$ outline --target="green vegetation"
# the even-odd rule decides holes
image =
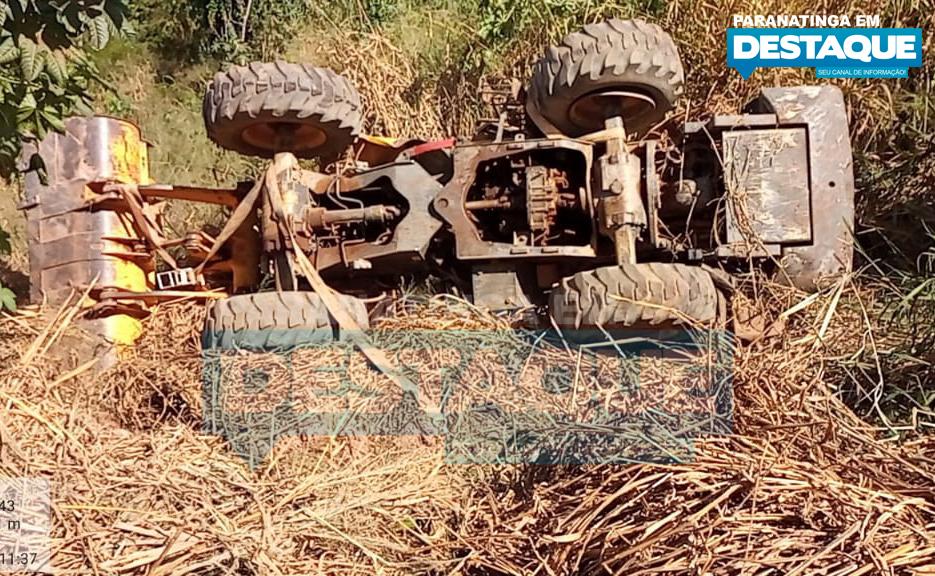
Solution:
[[[626,16],[659,9],[651,3],[556,0],[506,3],[501,0],[449,1],[342,0],[324,5],[301,0],[266,2],[240,0],[144,0],[132,3],[129,17],[136,34],[114,42],[93,58],[112,90],[94,90],[96,110],[135,121],[154,146],[150,165],[155,178],[166,181],[229,185],[252,175],[256,162],[220,150],[207,140],[200,121],[200,98],[214,71],[228,63],[285,58],[334,67],[352,78],[367,100],[368,128],[373,132],[403,136],[442,136],[453,132],[466,135],[482,112],[476,86],[484,76],[510,74],[516,63],[539,51],[547,36],[554,37],[583,22],[611,14]],[[169,221],[190,220],[194,209],[186,207]]]
[[[154,49],[168,65],[184,65],[205,60],[234,61],[242,62],[253,58],[266,59],[277,56],[301,29],[302,24],[312,17],[312,3],[305,0],[255,1],[250,0],[144,0],[134,3],[132,17],[138,24],[139,40]]]
[[[54,2],[31,0],[11,0],[0,5],[0,178],[8,179],[15,173],[23,144],[41,140],[50,130],[64,131],[64,119],[75,113],[91,113],[89,89],[93,81],[99,78],[97,67],[87,56],[87,52],[104,48],[112,37],[127,28],[124,0],[59,0]],[[0,283],[0,307],[15,311],[16,301],[14,292]],[[10,255],[11,249],[9,233],[0,228],[0,255]],[[25,159],[26,169],[42,172],[43,166],[40,156],[33,154]]]
[[[6,308],[7,310],[16,311],[16,296],[14,292],[0,283],[0,310]],[[10,235],[0,228],[0,255],[10,255],[12,248],[10,242]]]
[[[23,140],[42,139],[49,130],[64,131],[64,119],[73,113],[91,113],[88,90],[93,80],[99,78],[97,69],[87,57],[86,50],[99,50],[105,47],[112,36],[126,29],[124,0],[99,0],[95,2],[68,0],[53,2],[30,0],[14,0],[0,5],[0,176],[7,177],[13,172]],[[30,168],[39,168],[39,158],[34,155],[29,159]]]
[[[858,299],[868,334],[860,346],[853,345],[831,364],[832,369],[841,368],[841,392],[850,405],[880,422],[895,433],[918,430],[920,426],[935,428],[935,391],[931,384],[935,376],[935,288],[935,233],[926,229],[924,238],[930,245],[918,255],[913,267],[904,269],[887,260],[875,259],[868,266],[875,269],[862,280],[864,292]]]

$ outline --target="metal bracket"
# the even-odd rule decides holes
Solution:
[[[181,287],[194,286],[198,285],[197,276],[193,268],[188,267],[160,272],[156,274],[156,285],[158,290],[172,290]]]

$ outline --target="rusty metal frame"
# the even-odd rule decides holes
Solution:
[[[840,89],[834,86],[808,86],[789,88],[768,88],[763,90],[761,97],[754,105],[757,111],[775,114],[781,126],[807,125],[812,235],[812,240],[808,245],[783,247],[782,265],[797,287],[807,290],[815,289],[822,277],[842,274],[852,270],[855,206],[855,184],[847,115],[843,95]]]
[[[403,198],[407,205],[406,213],[393,229],[391,240],[383,244],[366,243],[321,247],[315,250],[313,263],[318,270],[326,270],[340,264],[346,264],[359,260],[376,261],[395,272],[417,267],[423,262],[432,239],[442,226],[442,222],[431,214],[431,206],[434,199],[442,190],[442,185],[416,162],[408,161],[386,165],[349,177],[341,178],[341,194],[353,194],[369,187],[381,179],[388,179],[393,190]],[[324,181],[311,191],[315,194],[323,194],[329,182]]]
[[[457,257],[462,260],[558,257],[596,258],[597,226],[593,227],[590,243],[584,246],[518,246],[504,242],[494,242],[481,239],[476,228],[467,215],[465,205],[469,191],[476,179],[479,166],[486,161],[539,150],[562,149],[579,152],[585,160],[587,209],[590,216],[594,218],[594,208],[592,204],[591,180],[593,161],[593,145],[583,141],[560,138],[517,140],[499,143],[482,143],[459,146],[453,151],[454,176],[435,199],[433,205],[434,209],[451,228],[454,233]]]
[[[645,140],[643,160],[644,184],[646,199],[647,221],[647,240],[652,247],[659,249],[666,248],[669,244],[661,237],[659,229],[660,219],[659,209],[661,205],[661,191],[659,179],[655,163],[658,140]]]
[[[47,178],[42,181],[36,172],[26,173],[24,202],[19,207],[26,211],[31,273],[31,295],[34,302],[45,298],[52,303],[63,301],[70,293],[73,283],[88,283],[97,276],[97,284],[124,288],[143,287],[156,262],[146,248],[146,240],[133,226],[134,218],[126,202],[114,195],[100,195],[100,188],[106,181],[130,185],[149,180],[147,150],[138,128],[131,123],[106,117],[68,119],[64,134],[51,134],[37,145],[29,144],[26,154],[38,152],[45,162]],[[158,216],[159,204],[139,207],[146,217],[154,219]]]
[[[783,266],[799,287],[808,290],[813,289],[820,277],[834,275],[850,270],[852,265],[854,209],[854,189],[853,164],[845,105],[840,89],[832,86],[799,86],[801,87],[763,89],[759,98],[747,106],[748,114],[716,116],[706,125],[696,122],[686,123],[685,135],[707,131],[713,140],[720,142],[723,134],[736,131],[772,129],[804,129],[807,152],[807,169],[809,210],[808,215],[794,214],[787,216],[807,219],[810,230],[810,240],[804,241],[769,243],[750,241],[727,243],[718,246],[714,255],[719,258],[760,258],[781,257]],[[783,219],[787,214],[772,214],[775,219]]]
[[[139,191],[145,200],[164,199],[171,199],[220,205],[230,207],[236,207],[246,193],[239,188],[231,189],[181,185],[150,184],[138,186]]]

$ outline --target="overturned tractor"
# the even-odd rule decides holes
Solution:
[[[257,180],[227,189],[152,183],[148,171],[145,145],[136,127],[112,118],[72,119],[65,134],[49,136],[38,148],[48,168],[48,181],[29,176],[26,195],[34,295],[55,299],[74,288],[85,289],[93,304],[90,311],[113,341],[133,340],[133,322],[160,300],[193,297],[212,299],[205,342],[229,348],[265,329],[297,330],[368,325],[367,302],[398,285],[402,276],[440,271],[461,281],[477,305],[493,310],[529,308],[565,327],[664,326],[687,322],[713,323],[724,316],[731,271],[762,265],[795,286],[807,289],[851,267],[854,184],[846,115],[841,93],[834,87],[767,88],[740,113],[671,128],[666,118],[682,91],[684,74],[674,41],[657,26],[640,21],[613,20],[587,26],[545,51],[525,89],[515,84],[491,91],[496,117],[480,126],[471,141],[401,141],[361,135],[361,99],[349,81],[327,69],[280,62],[235,66],[216,75],[205,94],[203,113],[209,138],[226,149],[271,160]],[[168,238],[160,218],[163,202],[174,199],[212,203],[230,208],[228,223],[219,231],[194,230],[178,238]],[[319,172],[301,167],[298,159],[318,159]]]

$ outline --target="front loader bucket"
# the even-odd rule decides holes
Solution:
[[[37,147],[45,166],[47,178],[44,184],[36,172],[26,174],[24,207],[26,211],[30,263],[31,297],[34,302],[44,301],[54,305],[63,303],[75,289],[80,292],[94,284],[95,289],[108,288],[143,292],[150,286],[155,262],[133,225],[127,206],[115,201],[102,201],[101,188],[106,182],[149,184],[147,145],[142,141],[139,128],[128,122],[106,117],[68,119],[65,134],[51,133]],[[97,318],[86,321],[85,328],[117,345],[132,343],[140,333],[140,318],[147,313],[138,304],[94,310]],[[96,303],[90,299],[82,304],[89,307]],[[157,206],[147,205],[147,209],[155,213]]]

